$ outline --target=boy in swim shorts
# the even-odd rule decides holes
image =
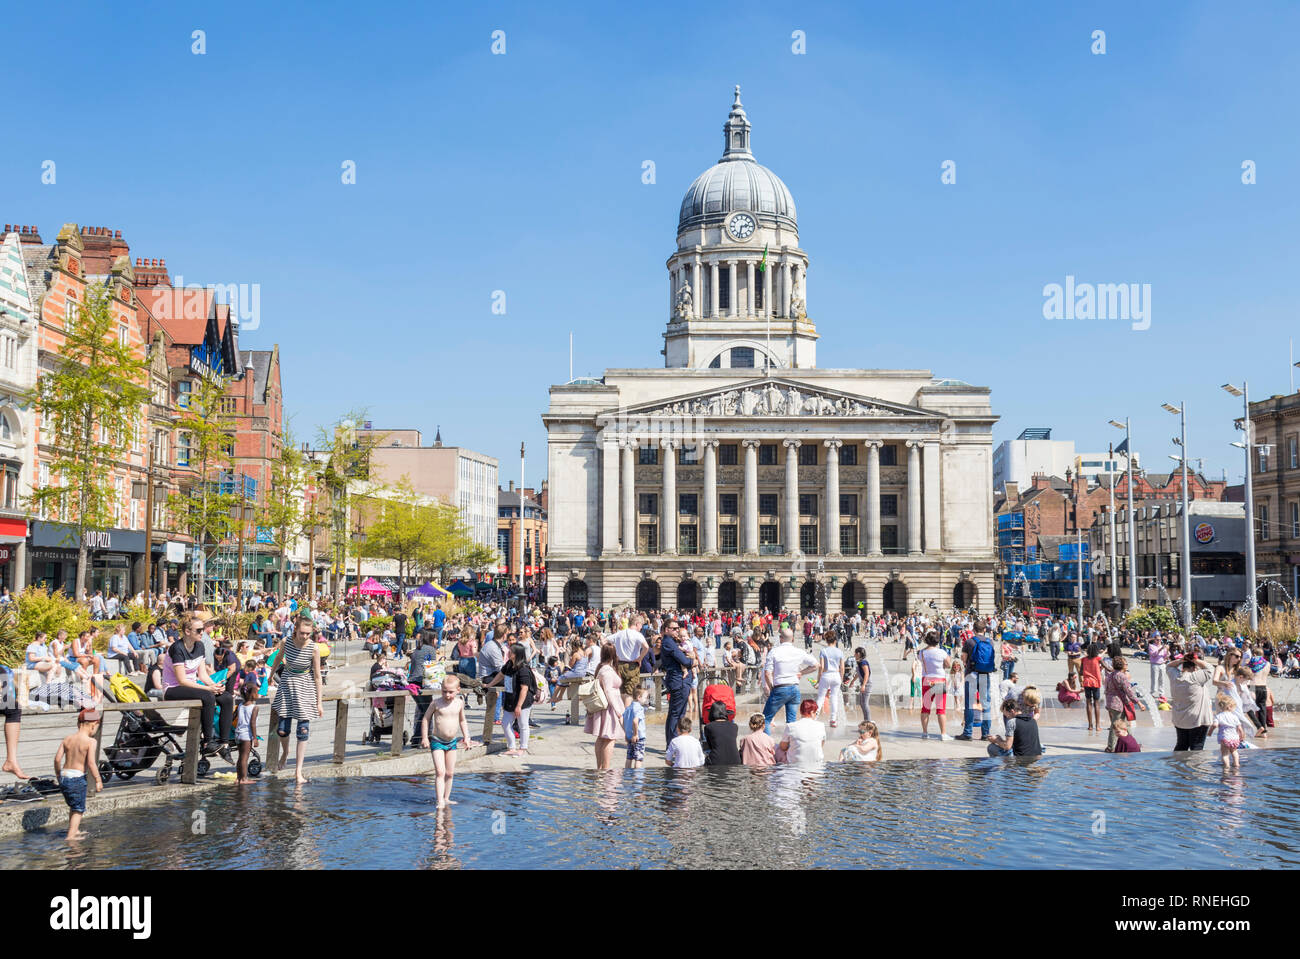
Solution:
[[[67,840],[86,838],[88,834],[81,830],[80,826],[86,807],[87,784],[86,777],[88,768],[93,776],[97,792],[102,791],[103,784],[93,759],[96,747],[94,736],[98,729],[101,717],[99,711],[92,709],[82,709],[78,715],[78,730],[62,741],[54,758],[55,777],[70,811]]]
[[[459,677],[453,673],[445,676],[442,685],[442,696],[434,699],[424,714],[421,725],[421,734],[423,741],[429,743],[434,763],[436,778],[437,807],[442,808],[455,803],[449,798],[453,780],[457,750],[463,741],[466,748],[476,745],[470,738],[464,704],[461,698]],[[432,736],[430,728],[432,722]]]

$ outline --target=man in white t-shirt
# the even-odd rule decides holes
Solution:
[[[625,710],[629,706],[640,683],[640,663],[649,650],[649,645],[642,631],[645,617],[638,613],[629,621],[623,619],[623,628],[612,636],[617,662],[616,669],[620,677],[621,685],[620,691]]]
[[[784,706],[787,726],[795,721],[800,696],[799,681],[802,676],[816,670],[819,664],[811,655],[793,646],[793,631],[786,627],[781,630],[779,645],[770,650],[763,666],[764,684],[770,691],[764,707],[765,733],[770,733],[771,722],[779,709]]]

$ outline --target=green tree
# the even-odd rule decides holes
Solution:
[[[370,453],[383,437],[370,433],[361,436],[360,425],[366,421],[366,409],[360,408],[346,413],[329,426],[319,429],[316,455],[317,463],[316,470],[323,492],[328,496],[331,543],[334,559],[331,592],[338,597],[340,590],[340,578],[346,558],[354,549],[351,542],[350,516],[351,508],[351,487],[354,482],[370,480]],[[371,483],[371,491],[383,490],[381,485]]]
[[[261,513],[260,522],[271,530],[273,544],[280,553],[279,589],[282,594],[286,590],[287,551],[298,538],[307,533],[309,522],[303,495],[308,473],[307,457],[297,446],[292,433],[286,428],[282,441],[280,455],[273,461],[271,481]]]
[[[234,476],[235,419],[224,409],[224,380],[203,378],[190,394],[188,404],[177,424],[178,435],[182,437],[181,449],[188,449],[187,464],[177,462],[180,467],[187,465],[191,473],[180,481],[180,492],[168,499],[175,526],[191,536],[202,560],[197,577],[197,596],[203,601],[207,566],[237,525],[233,513],[243,501],[242,478]]]
[[[78,543],[76,599],[84,600],[88,569],[87,533],[112,528],[117,493],[113,483],[113,467],[143,421],[143,405],[150,399],[146,381],[148,367],[145,357],[122,340],[112,308],[112,293],[101,284],[91,284],[68,331],[54,370],[42,374],[28,398],[39,413],[44,440],[51,453],[49,464],[53,482],[47,488],[34,490],[28,502],[36,514],[50,513],[69,523]]]
[[[496,552],[475,540],[471,531],[456,507],[440,503],[435,509],[435,535],[430,549],[424,558],[425,568],[439,571],[441,580],[445,582],[451,569],[462,568],[477,570],[496,563]]]
[[[373,507],[364,525],[366,536],[364,543],[358,544],[359,554],[366,558],[385,559],[397,562],[401,581],[429,564],[442,528],[438,515],[437,507],[421,502],[422,498],[414,489],[408,477],[404,477],[381,497],[368,498]]]

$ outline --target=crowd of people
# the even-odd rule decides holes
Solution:
[[[203,753],[221,755],[238,764],[237,782],[248,783],[247,757],[256,733],[256,703],[270,699],[282,741],[297,736],[296,779],[305,783],[304,758],[312,720],[324,717],[321,691],[331,642],[358,639],[373,658],[370,679],[413,690],[416,705],[413,742],[432,751],[439,806],[449,804],[458,749],[473,747],[467,712],[470,695],[485,707],[481,740],[489,744],[500,725],[510,758],[528,756],[537,707],[565,707],[579,699],[599,770],[613,768],[621,746],[626,769],[646,763],[647,705],[652,677],[661,678],[667,701],[663,760],[667,766],[823,764],[829,732],[846,723],[848,700],[861,712],[855,738],[835,754],[840,761],[874,762],[885,756],[880,730],[872,718],[873,675],[869,647],[896,642],[912,675],[908,707],[919,708],[922,739],[985,741],[989,756],[1034,757],[1044,752],[1038,722],[1045,702],[1038,687],[1019,681],[1027,657],[1065,663],[1055,693],[1064,708],[1082,701],[1089,732],[1107,728],[1107,753],[1141,751],[1134,730],[1137,712],[1156,707],[1170,711],[1178,750],[1198,750],[1214,730],[1226,765],[1237,762],[1237,750],[1273,725],[1270,675],[1300,676],[1300,641],[1284,644],[1113,629],[1103,621],[1018,614],[817,612],[568,609],[503,598],[451,608],[365,598],[337,601],[250,594],[243,609],[254,616],[243,636],[189,598],[165,594],[154,599],[152,621],[118,625],[103,652],[93,650],[93,633],[37,635],[26,651],[24,670],[38,682],[30,697],[63,695],[95,723],[112,662],[154,698],[202,702]],[[6,772],[26,778],[16,758],[21,709],[11,694],[5,698]],[[763,706],[737,725],[736,694],[757,691]],[[121,607],[117,596],[90,598],[92,615]],[[60,776],[77,779],[77,753],[70,744]],[[1144,658],[1150,668],[1146,689],[1130,671]],[[962,729],[952,735],[948,721],[959,712]],[[805,698],[804,680],[816,688]]]

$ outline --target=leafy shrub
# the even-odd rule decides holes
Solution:
[[[15,668],[24,659],[26,643],[20,636],[17,626],[17,614],[11,603],[9,607],[0,607],[0,664]]]
[[[1165,633],[1177,630],[1178,626],[1173,614],[1167,606],[1139,606],[1130,610],[1125,618],[1125,626],[1140,632],[1155,629]]]
[[[1202,636],[1209,638],[1219,638],[1224,634],[1225,626],[1224,622],[1217,622],[1212,618],[1204,615],[1195,625],[1196,631]]]
[[[51,639],[59,629],[65,629],[71,637],[83,630],[96,628],[87,610],[61,591],[47,593],[44,588],[32,585],[14,597],[17,617],[16,630],[24,647],[34,640],[36,632],[45,631]]]

